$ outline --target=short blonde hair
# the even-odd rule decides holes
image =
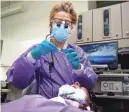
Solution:
[[[56,4],[52,9],[50,13],[50,27],[51,25],[51,21],[56,13],[62,11],[69,13],[71,15],[72,23],[75,24],[76,24],[77,20],[77,15],[71,2],[61,2],[60,4]]]

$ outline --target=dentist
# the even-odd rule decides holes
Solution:
[[[9,69],[7,72],[7,78],[8,82],[13,84],[16,88],[21,89],[23,89],[30,85],[32,81],[34,81],[36,76],[40,73],[40,86],[39,84],[40,93],[38,94],[42,95],[47,98],[51,98],[57,96],[58,92],[58,89],[63,85],[67,84],[71,85],[75,83],[75,82],[79,82],[81,86],[82,86],[88,89],[88,90],[92,90],[94,88],[96,80],[97,80],[97,76],[93,70],[87,57],[85,52],[79,47],[75,45],[71,44],[67,44],[67,39],[68,39],[72,29],[76,23],[77,21],[77,15],[73,7],[71,2],[62,2],[62,3],[55,5],[52,9],[50,13],[50,33],[51,41],[44,40],[43,42],[30,48],[17,59]],[[36,90],[37,86],[37,81],[35,81],[35,83],[31,91],[32,93]]]

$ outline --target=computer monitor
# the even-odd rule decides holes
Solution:
[[[118,43],[116,40],[115,42],[111,42],[99,43],[84,45],[80,45],[80,46],[86,53],[88,57],[88,58],[92,65],[109,65],[107,66],[111,69],[116,69],[118,65],[117,63],[118,61]]]

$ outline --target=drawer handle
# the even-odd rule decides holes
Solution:
[[[129,31],[127,31],[126,34],[129,35]]]
[[[116,33],[116,37],[118,37],[118,33]]]
[[[86,39],[89,40],[89,38]]]

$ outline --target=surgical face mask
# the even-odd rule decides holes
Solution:
[[[59,92],[58,95],[63,97],[66,98],[70,99],[73,100],[71,99],[78,101],[84,101],[84,103],[87,97],[86,93],[81,89],[76,89],[69,85],[64,85],[59,88]]]
[[[71,29],[67,26],[66,28],[65,25],[66,24],[59,24],[55,23],[57,24],[53,24],[51,34],[52,38],[53,37],[59,42],[63,42],[67,40],[69,36],[70,32]]]

